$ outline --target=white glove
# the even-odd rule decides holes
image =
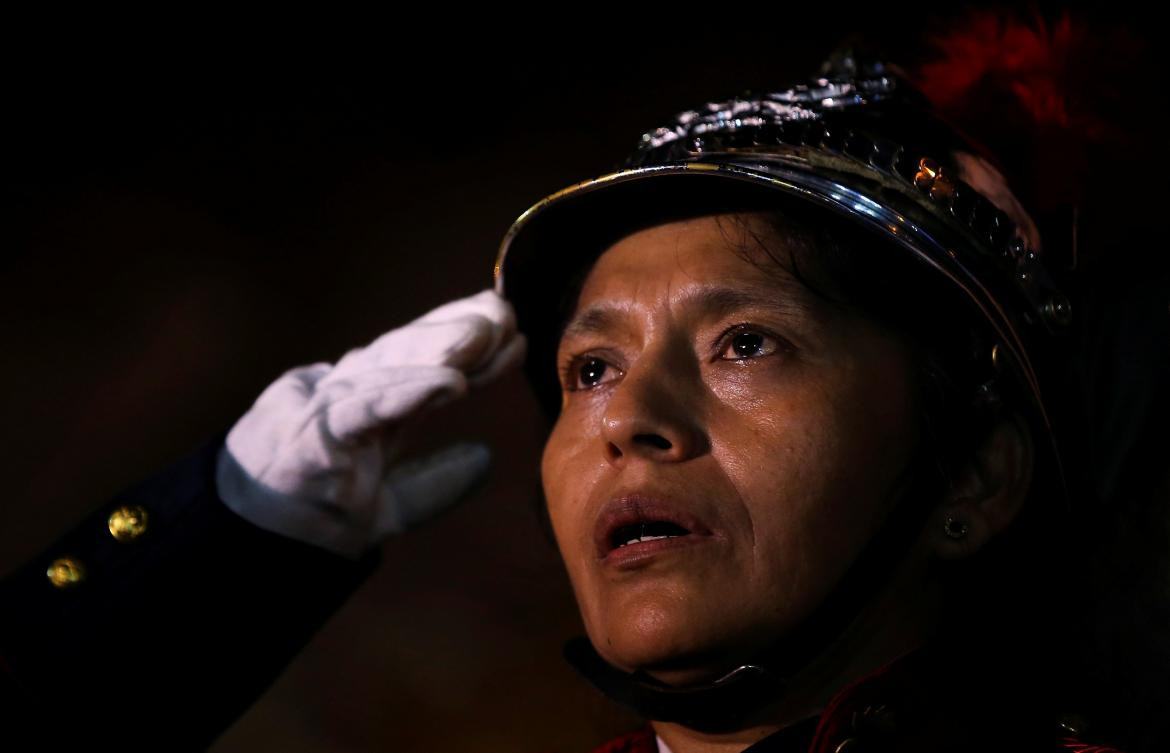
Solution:
[[[335,366],[324,362],[293,368],[271,384],[230,431],[217,463],[217,485],[221,498],[233,511],[260,527],[356,559],[388,535],[410,528],[458,501],[486,472],[490,459],[487,446],[460,442],[423,459],[390,468],[400,450],[405,429],[424,412],[464,395],[470,388],[493,380],[522,361],[527,341],[517,330],[512,305],[489,288],[473,296],[446,303],[415,320],[345,354]]]

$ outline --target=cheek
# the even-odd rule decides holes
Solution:
[[[596,624],[600,606],[600,597],[590,577],[591,559],[593,555],[590,523],[579,511],[585,509],[585,499],[581,491],[591,487],[581,475],[580,438],[571,432],[554,428],[545,445],[541,460],[541,479],[553,534],[581,615],[590,634],[597,634],[587,626]]]
[[[584,491],[590,488],[583,469],[581,449],[583,445],[583,439],[568,429],[564,421],[558,421],[545,444],[541,459],[541,481],[548,510],[549,518],[562,558],[572,574],[580,558],[587,553],[585,547],[588,537],[583,527],[587,525],[582,512],[587,506]]]
[[[750,511],[752,573],[785,599],[820,589],[818,583],[837,574],[837,563],[848,562],[880,520],[892,479],[902,469],[907,453],[904,405],[896,393],[888,393],[878,400],[865,382],[821,380],[775,394],[771,399],[751,401],[749,411],[734,411],[726,416],[722,442],[716,445],[720,460]]]
[[[894,502],[894,486],[909,464],[916,446],[917,436],[907,384],[901,373],[895,370],[868,369],[863,380],[850,382],[841,389],[838,408],[826,425],[829,429],[821,448],[826,461],[813,464],[823,476],[821,483],[831,490],[835,504],[824,511],[829,522],[850,545],[866,540],[876,530]]]
[[[564,467],[563,458],[564,454],[555,429],[544,446],[541,461],[541,481],[548,510],[549,517],[560,547],[562,536],[562,513],[566,506],[564,498],[563,479],[562,471]]]
[[[723,464],[749,510],[753,572],[768,580],[778,575],[796,580],[812,552],[821,551],[832,510],[845,501],[838,487],[841,477],[835,457],[837,452],[832,416],[822,414],[815,417],[792,410],[793,405],[787,404],[769,412],[770,418],[748,425],[751,431],[726,447]]]

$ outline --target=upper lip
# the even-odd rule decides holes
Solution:
[[[598,558],[604,558],[613,548],[611,540],[617,528],[642,522],[667,521],[677,524],[695,535],[711,535],[711,531],[702,520],[690,512],[684,504],[666,496],[636,491],[617,495],[604,505],[597,516],[594,528],[594,538]]]

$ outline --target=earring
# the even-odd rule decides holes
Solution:
[[[967,522],[948,513],[945,518],[944,525],[944,530],[947,536],[953,539],[960,539],[964,537],[968,530],[968,526]]]

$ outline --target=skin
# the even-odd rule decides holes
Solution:
[[[613,307],[613,315],[591,331],[567,332],[558,346],[558,369],[562,374],[563,408],[543,451],[541,471],[551,522],[590,640],[608,662],[629,672],[639,668],[670,684],[710,681],[800,623],[828,594],[898,500],[905,470],[920,442],[914,416],[916,388],[910,353],[901,339],[870,321],[820,299],[769,262],[761,268],[733,253],[731,243],[743,242],[725,216],[707,216],[653,226],[622,238],[598,258],[582,287],[575,316],[599,304]],[[836,645],[793,682],[792,691],[740,730],[713,735],[654,721],[655,730],[675,751],[740,751],[763,736],[820,711],[841,686],[920,644],[935,626],[941,594],[930,564],[932,555],[966,557],[1009,521],[1023,496],[1019,470],[1030,457],[1010,429],[969,475],[902,563],[896,575]],[[600,510],[613,496],[633,490],[668,498],[702,521],[711,533],[692,545],[664,551],[621,570],[598,559],[593,529]],[[703,307],[694,294],[715,287],[757,294],[759,301],[720,308]],[[937,534],[945,511],[965,515],[972,529],[961,543]],[[749,225],[764,232],[757,216],[744,215]]]

